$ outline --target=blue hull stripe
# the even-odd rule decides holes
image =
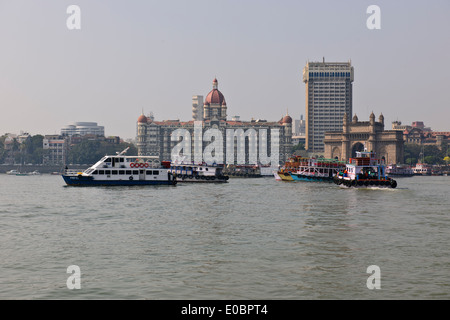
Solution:
[[[326,177],[312,177],[299,175],[291,174],[291,178],[292,177],[294,181],[316,181],[314,182],[322,181],[327,182],[332,181],[332,178]]]
[[[147,180],[149,181],[143,180],[101,180],[79,179],[78,177],[68,176],[63,176],[63,178],[67,185],[74,186],[125,186],[148,185],[173,185],[177,182],[166,180]]]

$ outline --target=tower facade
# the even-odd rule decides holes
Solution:
[[[195,121],[203,121],[203,96],[199,95],[196,95],[192,97],[192,120]]]
[[[203,120],[221,121],[220,120],[226,121],[227,117],[227,107],[225,99],[222,93],[218,89],[218,83],[217,79],[213,79],[213,88],[206,97],[203,108]]]
[[[320,153],[324,152],[324,134],[328,131],[340,131],[343,127],[344,114],[352,115],[352,85],[354,78],[354,70],[350,62],[326,62],[324,58],[322,62],[308,62],[303,70],[303,81],[306,85],[306,130],[305,128],[306,139],[305,148],[310,152],[316,152]]]

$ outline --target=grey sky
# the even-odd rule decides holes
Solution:
[[[448,95],[450,80],[450,2],[446,0],[418,1],[308,1],[221,0],[158,1],[8,0],[0,0],[0,133],[26,131],[32,134],[52,134],[60,132],[60,128],[74,121],[94,121],[104,126],[107,135],[118,135],[124,138],[134,138],[137,118],[143,109],[146,114],[152,110],[157,120],[170,119],[191,120],[191,95],[205,95],[211,90],[214,77],[219,80],[219,89],[226,98],[229,116],[240,115],[242,119],[258,118],[277,121],[288,111],[295,119],[305,112],[305,89],[301,74],[306,61],[346,61],[351,60],[355,70],[353,110],[361,120],[367,120],[372,110],[378,116],[382,111],[389,129],[393,120],[400,120],[404,123],[420,120],[435,130],[450,131],[450,116]],[[370,30],[366,28],[367,6],[375,4],[381,8],[381,30]],[[68,30],[66,9],[71,3],[81,7],[81,30]]]

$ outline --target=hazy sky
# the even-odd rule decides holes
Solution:
[[[345,1],[185,0],[181,1],[117,0],[0,0],[0,133],[26,131],[32,134],[56,134],[64,126],[75,121],[92,121],[105,126],[105,135],[118,135],[124,138],[135,138],[137,117],[142,113],[153,112],[157,120],[172,119],[191,120],[192,95],[206,95],[211,90],[214,77],[219,80],[219,89],[227,100],[228,116],[239,115],[245,120],[253,118],[278,120],[288,111],[294,119],[305,113],[305,85],[302,81],[302,70],[307,61],[351,61],[355,71],[353,112],[362,120],[367,120],[372,110],[378,116],[382,111],[389,130],[393,120],[400,120],[404,123],[420,120],[435,130],[450,131],[450,0],[412,1]],[[81,30],[69,30],[66,25],[67,7],[76,3],[81,9]],[[381,10],[381,30],[369,30],[366,26],[367,6],[377,4]]]

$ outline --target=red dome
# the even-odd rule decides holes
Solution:
[[[207,96],[205,100],[205,104],[215,104],[226,105],[225,99],[222,93],[217,89],[213,89]]]
[[[225,99],[222,93],[217,89],[218,87],[218,82],[216,78],[213,81],[213,90],[209,92],[205,100],[204,104],[207,105],[213,104],[226,105]]]
[[[148,118],[143,114],[141,114],[138,119],[137,122],[140,123],[146,123],[148,122]]]
[[[292,123],[292,118],[288,115],[287,115],[282,119],[282,123],[290,123],[288,124]]]

